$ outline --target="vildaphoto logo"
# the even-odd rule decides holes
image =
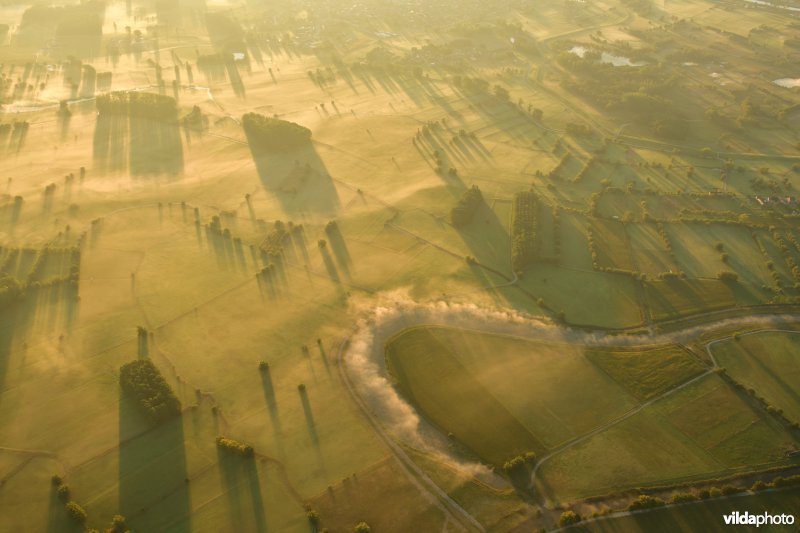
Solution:
[[[743,513],[736,511],[723,516],[726,525],[746,525],[759,527],[763,525],[792,525],[796,522],[794,515],[788,514],[771,514],[767,512],[759,514],[752,514],[748,512]]]

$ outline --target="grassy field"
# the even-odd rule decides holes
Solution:
[[[661,281],[650,281],[645,284],[645,293],[651,313],[654,319],[659,320],[675,318],[686,315],[696,314],[704,310],[727,308],[733,307],[736,303],[735,295],[732,290],[721,281],[701,279],[692,280],[674,279],[669,279]]]
[[[655,348],[648,350],[615,351],[590,349],[586,350],[586,357],[635,397],[640,400],[650,399],[667,391],[703,372],[703,366],[692,354],[681,348],[671,346],[664,348]]]
[[[726,369],[729,374],[747,388],[752,388],[770,404],[783,411],[791,421],[800,421],[800,397],[797,392],[800,385],[800,363],[798,363],[797,354],[800,347],[800,335],[788,332],[762,332],[714,344],[711,349],[720,366]]]
[[[562,502],[645,484],[659,484],[724,475],[744,469],[782,464],[785,450],[793,447],[794,440],[782,427],[716,375],[710,374],[684,388],[679,387],[704,371],[704,366],[683,348],[671,347],[617,351],[553,345],[450,328],[416,327],[394,336],[387,345],[387,364],[399,390],[431,421],[486,461],[495,464],[527,448],[540,453],[598,429],[599,433],[557,452],[543,464],[536,482],[549,502]],[[643,402],[674,391],[618,423],[611,422]]]
[[[544,494],[553,501],[565,501],[643,485],[662,485],[706,477],[716,477],[743,469],[783,464],[785,450],[794,446],[794,439],[779,425],[752,407],[747,398],[742,398],[717,376],[711,375],[647,407],[635,415],[585,441],[554,456],[541,466],[539,484]]]
[[[653,532],[694,531],[700,529],[711,532],[721,532],[730,530],[731,526],[725,524],[723,516],[738,511],[742,513],[746,511],[752,515],[766,512],[773,514],[794,513],[800,504],[800,489],[791,489],[784,491],[742,496],[728,499],[657,510],[639,515],[634,515],[604,520],[580,526],[576,531],[604,533],[629,532]],[[787,526],[764,525],[758,528],[759,531],[782,532],[787,530]]]
[[[44,7],[0,5],[0,288],[17,279],[25,295],[0,307],[0,531],[71,531],[49,478],[57,472],[89,513],[88,528],[105,529],[114,513],[123,513],[135,531],[309,531],[305,505],[319,509],[322,527],[349,530],[362,519],[378,530],[456,530],[438,503],[407,476],[350,397],[337,367],[338,349],[364,311],[396,294],[423,302],[443,300],[523,312],[596,328],[624,328],[705,311],[800,296],[772,230],[800,238],[792,208],[780,201],[760,206],[752,196],[796,197],[800,188],[795,165],[797,92],[771,84],[797,62],[797,29],[777,10],[678,0],[646,10],[613,0],[575,6],[423,3],[413,9],[367,2],[342,12],[278,3],[267,12],[234,3],[171,6],[135,1],[104,3],[92,37],[71,33],[94,19]],[[396,336],[386,352],[399,386],[425,414],[473,452],[496,465],[527,449],[543,453],[600,427],[703,370],[674,346],[623,353],[426,327]],[[546,462],[542,478],[558,502],[617,487],[776,462],[790,439],[711,376]],[[559,57],[576,44],[644,60],[653,76],[674,80],[674,88],[647,79],[632,89],[675,99],[676,116],[687,117],[684,138],[674,138],[574,90],[582,82],[598,93],[610,85],[589,79],[596,66],[568,72]],[[795,340],[765,333],[714,346],[731,374],[797,420]],[[418,464],[488,528],[510,529],[536,513],[530,502],[459,477],[428,457],[416,457]],[[119,366],[138,357],[150,357],[184,404],[182,417],[155,429],[142,420],[118,389]],[[312,130],[312,143],[298,150],[254,157],[239,120],[248,111],[289,120]],[[538,260],[517,279],[511,268],[510,199],[529,188],[539,196]],[[174,96],[177,112],[163,123],[99,118],[95,96],[111,90]],[[449,214],[463,192],[477,184],[486,201],[463,227],[453,227]],[[254,446],[255,459],[237,462],[219,454],[213,442],[220,433]],[[273,258],[258,251],[277,221],[301,227]],[[635,271],[633,275],[595,271],[587,238],[592,227],[599,266]],[[641,70],[622,66],[605,81],[633,80]],[[80,265],[73,281],[53,281],[73,274],[70,250],[80,248]],[[730,286],[715,279],[721,269],[736,272],[740,283]],[[687,279],[659,281],[658,273],[680,269]],[[573,154],[558,176],[547,176],[566,153]],[[663,224],[674,255],[655,228]],[[147,330],[147,343],[137,343],[137,327]],[[772,279],[770,261],[783,288]]]

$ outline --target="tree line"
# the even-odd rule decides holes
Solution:
[[[531,191],[515,193],[513,200],[512,213],[512,232],[511,237],[512,245],[512,266],[516,272],[520,272],[533,263],[535,259],[535,244],[537,225],[537,219],[538,199],[535,193]]]

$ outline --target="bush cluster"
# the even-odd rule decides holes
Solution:
[[[219,436],[216,440],[216,444],[219,449],[244,457],[252,457],[254,453],[253,447],[230,438]]]

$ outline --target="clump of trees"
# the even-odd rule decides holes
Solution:
[[[311,130],[295,123],[253,113],[248,113],[242,116],[242,124],[249,143],[254,152],[280,152],[292,150],[306,146],[311,138]]]
[[[531,191],[525,191],[514,195],[512,210],[512,230],[511,234],[512,258],[512,266],[516,272],[520,272],[533,263],[535,259],[535,243],[537,224],[537,216],[538,200],[536,194]]]
[[[279,256],[282,254],[284,245],[290,237],[290,231],[293,227],[290,222],[288,226],[278,219],[274,224],[272,229],[267,235],[260,245],[261,252],[270,256]]]
[[[472,187],[464,192],[459,199],[457,204],[451,209],[450,218],[452,225],[456,227],[462,227],[469,223],[480,206],[483,202],[483,197],[481,191],[477,186],[473,185]]]
[[[161,423],[179,415],[181,411],[181,406],[180,402],[155,365],[148,359],[139,359],[122,365],[120,369],[120,384],[124,392],[134,398],[142,411],[152,422]]]
[[[658,507],[665,505],[665,503],[663,499],[649,495],[640,495],[637,499],[632,502],[628,507],[628,511],[632,511],[644,509],[648,509]]]
[[[536,454],[533,452],[526,452],[507,461],[503,464],[503,470],[515,485],[525,486],[529,479],[530,470],[536,462]]]
[[[219,449],[224,451],[244,457],[252,457],[254,454],[254,450],[252,446],[245,444],[234,439],[222,436],[216,438],[216,444]]]
[[[70,519],[76,523],[81,525],[85,524],[87,518],[87,514],[85,510],[81,505],[74,501],[70,501],[64,506]]]

